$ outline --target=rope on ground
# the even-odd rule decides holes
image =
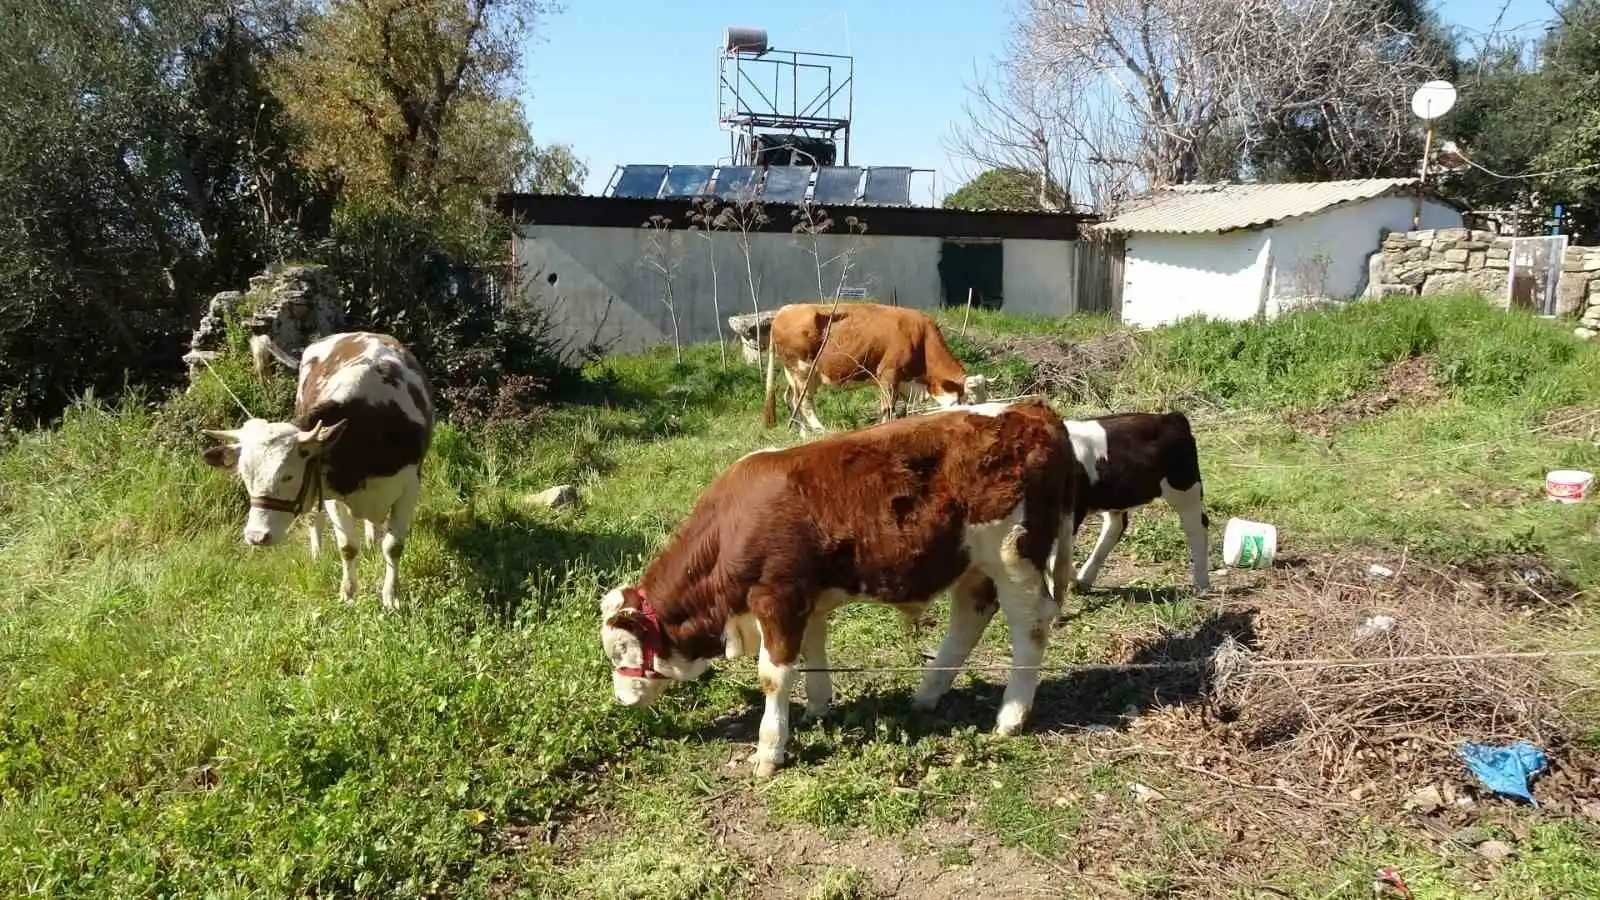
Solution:
[[[245,405],[232,390],[224,379],[215,371],[210,362],[210,360],[202,356],[201,360],[205,366],[207,371],[216,379],[223,389],[228,395],[239,407],[247,419],[255,418]]]
[[[1323,668],[1357,668],[1389,665],[1524,659],[1600,658],[1600,647],[1555,651],[1520,651],[1380,657],[1336,657],[1293,659],[1260,659],[1231,638],[1224,641],[1209,658],[1141,663],[1081,663],[1022,666],[998,664],[950,666],[919,666],[913,665],[879,666],[797,667],[797,672],[856,673],[905,673],[983,671],[1003,672],[1018,671],[1059,672],[1104,671],[1116,672],[1169,671],[1209,668],[1221,680],[1243,674],[1250,669]]]

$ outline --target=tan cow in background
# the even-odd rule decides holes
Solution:
[[[763,422],[767,428],[775,424],[775,366],[781,363],[788,385],[787,398],[791,409],[800,411],[802,430],[825,431],[811,405],[818,383],[838,388],[854,388],[874,383],[879,391],[879,422],[891,419],[897,399],[913,400],[918,392],[930,396],[944,408],[967,400],[967,377],[959,360],[951,353],[936,322],[923,311],[863,302],[834,303],[791,303],[779,309],[770,326],[770,349],[766,374]]]

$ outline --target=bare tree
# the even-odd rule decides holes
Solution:
[[[802,251],[812,258],[816,276],[818,298],[839,297],[847,284],[861,246],[861,238],[867,230],[867,223],[853,215],[845,217],[845,233],[848,237],[831,256],[824,256],[822,236],[832,232],[835,224],[826,209],[805,203],[794,210],[795,225],[791,228]],[[825,282],[830,280],[836,282],[831,294]],[[833,280],[829,274],[837,266],[838,278]]]
[[[689,216],[691,223],[689,230],[698,234],[705,243],[711,280],[711,299],[717,328],[721,368],[727,369],[727,345],[724,333],[724,319],[720,310],[719,281],[716,248],[716,233],[725,229],[727,223],[721,215],[721,209],[715,197],[708,196],[697,199],[693,204]]]
[[[1067,98],[1056,93],[1055,86],[1026,77],[1015,67],[1001,64],[987,76],[977,71],[964,107],[965,120],[958,123],[945,143],[947,151],[984,169],[1012,169],[1028,173],[1035,181],[1035,199],[1040,209],[1056,211],[1072,209],[1074,195],[1096,198],[1105,189],[1094,180],[1102,173],[1087,165],[1087,158],[1095,155],[1096,130],[1086,128]]]
[[[762,205],[754,200],[741,197],[729,203],[715,218],[721,228],[733,234],[740,248],[746,272],[753,313],[759,315],[759,283],[753,263],[751,235],[760,231],[770,220]]]
[[[997,81],[974,87],[974,120],[957,135],[956,148],[975,161],[992,164],[999,159],[1053,175],[1090,194],[1102,208],[1143,190],[1194,181],[1201,176],[1203,158],[1225,143],[1223,156],[1242,161],[1269,136],[1268,128],[1300,116],[1321,118],[1337,153],[1399,152],[1415,125],[1407,107],[1410,92],[1429,76],[1428,60],[1391,21],[1388,0],[1022,0],[1009,52],[997,66]],[[1078,148],[1049,147],[1065,140]]]
[[[674,278],[682,262],[682,234],[672,229],[672,219],[658,214],[650,217],[644,224],[647,234],[644,263],[663,278],[662,302],[668,311],[672,328],[676,359],[680,365],[683,361],[683,350],[674,294]]]

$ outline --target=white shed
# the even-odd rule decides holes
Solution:
[[[1232,321],[1272,316],[1309,300],[1350,298],[1361,293],[1367,280],[1369,259],[1380,247],[1384,231],[1410,231],[1414,214],[1420,214],[1420,229],[1459,227],[1463,219],[1460,210],[1422,191],[1416,178],[1272,184],[1198,184],[1173,187],[1130,202],[1116,215],[1092,228],[1125,239],[1121,320],[1134,326],[1153,327],[1197,315]]]

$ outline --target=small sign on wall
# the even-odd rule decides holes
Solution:
[[[841,299],[865,299],[867,295],[867,290],[863,287],[840,287],[836,292],[836,298]]]

